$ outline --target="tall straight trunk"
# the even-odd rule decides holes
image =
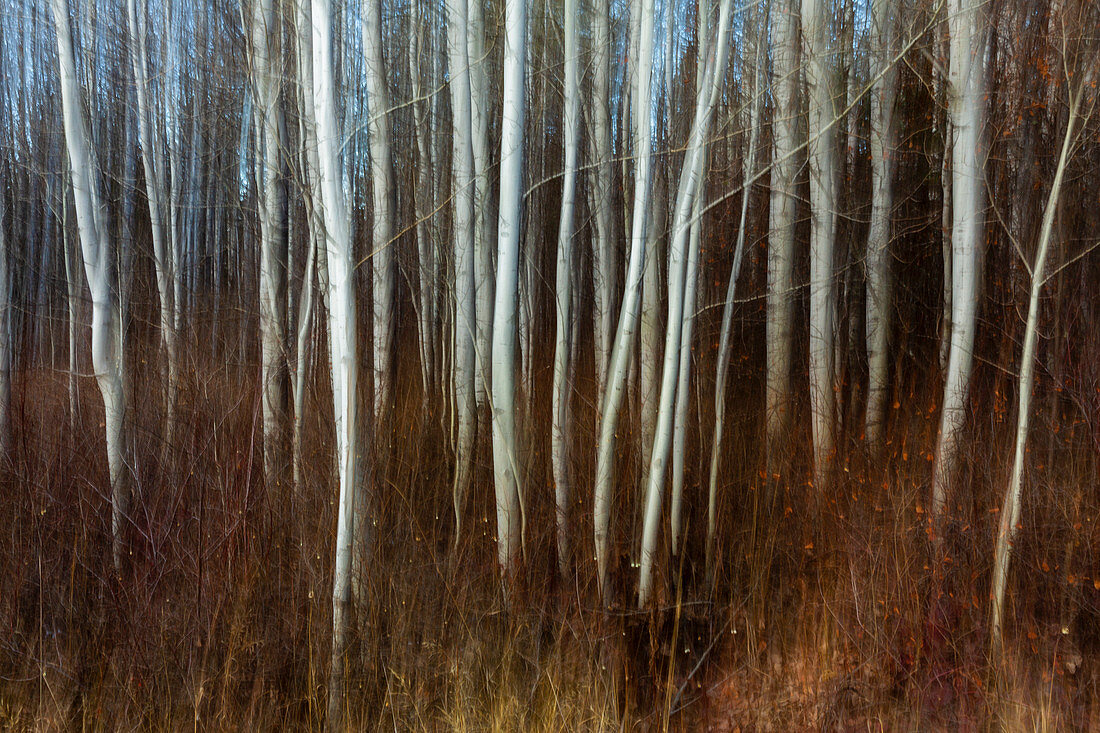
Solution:
[[[394,367],[395,279],[394,233],[396,214],[396,193],[390,141],[390,103],[383,53],[381,21],[381,0],[368,0],[363,5],[363,42],[365,61],[364,79],[368,97],[368,126],[372,175],[373,216],[372,237],[373,292],[372,313],[374,376],[374,415],[377,423],[390,405]],[[375,435],[384,440],[388,432],[379,425]]]
[[[834,435],[836,402],[834,387],[835,366],[836,294],[834,259],[837,207],[837,168],[835,95],[829,59],[830,49],[829,36],[830,16],[826,14],[825,0],[802,0],[802,29],[809,123],[808,157],[811,217],[810,244],[810,295],[809,362],[811,420],[814,451],[814,472],[816,493],[824,491],[835,443]]]
[[[283,155],[284,141],[280,95],[281,66],[276,39],[281,38],[280,25],[273,0],[256,0],[253,7],[252,30],[253,71],[256,94],[256,128],[262,132],[262,194],[260,208],[260,289],[261,397],[263,420],[264,469],[269,490],[276,490],[285,479],[285,431],[288,383],[285,325],[287,290],[287,207]]]
[[[571,380],[573,360],[572,346],[574,338],[573,286],[574,264],[573,246],[576,182],[579,152],[580,114],[577,27],[578,0],[565,0],[563,8],[564,36],[564,106],[563,110],[564,166],[561,213],[559,223],[555,297],[556,333],[553,384],[553,422],[551,432],[557,532],[558,569],[563,577],[567,574],[570,557],[570,541],[568,519],[571,496],[571,482],[569,472],[569,459],[572,425],[570,402],[573,391]]]
[[[612,43],[609,0],[597,0],[593,3],[591,28],[593,89],[591,100],[593,107],[593,123],[590,135],[593,162],[590,191],[590,207],[595,225],[595,235],[592,240],[593,314],[595,365],[597,388],[596,403],[602,404],[613,335],[613,298],[616,276],[614,257],[614,224],[612,180],[611,99],[610,64]]]
[[[160,307],[159,325],[166,366],[166,445],[171,445],[174,432],[179,373],[178,333],[174,284],[176,277],[173,253],[169,247],[164,210],[167,196],[164,181],[164,167],[158,139],[151,121],[151,108],[147,66],[145,13],[138,14],[135,0],[127,0],[127,9],[130,40],[129,48],[134,72],[137,107],[139,141],[148,202],[156,281]]]
[[[483,407],[490,388],[490,355],[494,316],[493,311],[493,249],[496,222],[492,205],[490,178],[489,124],[490,114],[490,91],[487,54],[485,46],[484,2],[477,1],[467,3],[467,46],[471,103],[471,136],[475,182],[474,229],[476,309],[476,364],[475,388],[478,408]]]
[[[893,62],[893,28],[895,20],[895,6],[893,0],[875,0],[872,9],[873,31],[875,35],[872,73],[875,79],[871,94],[871,130],[872,204],[866,254],[866,343],[869,371],[865,427],[865,437],[868,444],[877,447],[881,441],[889,386],[889,355],[887,350],[891,319],[891,292],[890,255],[891,215],[894,197],[893,179],[896,165],[894,109],[896,94],[896,68]]]
[[[12,270],[11,263],[13,259],[5,233],[4,228],[6,209],[4,198],[0,195],[0,461],[10,465],[12,440],[11,431],[11,413],[12,369],[15,332],[12,321]]]
[[[651,105],[654,16],[654,0],[635,0],[631,3],[632,13],[640,23],[638,60],[636,65],[637,85],[634,98],[647,101],[637,105],[635,120],[635,144],[634,199],[630,254],[620,315],[611,356],[606,389],[601,410],[594,503],[594,535],[600,592],[604,604],[611,603],[610,566],[610,535],[612,484],[615,462],[614,448],[620,408],[639,314],[639,299],[642,274],[646,253],[647,218],[652,175]]]
[[[798,169],[796,155],[799,105],[798,66],[798,18],[796,0],[778,0],[771,13],[773,52],[772,78],[775,97],[769,226],[766,331],[766,406],[767,478],[770,483],[774,481],[779,467],[779,452],[785,442],[788,421],[794,304],[792,293],[795,238],[795,220],[798,198],[795,181]]]
[[[978,259],[982,241],[984,202],[984,142],[982,130],[985,104],[984,61],[986,32],[982,3],[977,0],[951,0],[949,4],[951,62],[948,89],[950,122],[953,130],[952,157],[952,302],[951,337],[938,440],[933,467],[932,518],[935,538],[937,542],[958,458],[959,445],[964,425],[973,357],[978,295]]]
[[[690,382],[693,357],[693,338],[698,281],[699,262],[703,237],[703,205],[706,195],[706,173],[710,151],[709,141],[704,139],[702,157],[702,176],[692,203],[688,249],[689,255],[685,279],[683,332],[681,336],[671,454],[672,465],[670,519],[670,542],[673,555],[678,554],[682,529],[682,515],[689,405],[690,401]],[[709,34],[709,3],[697,3],[696,13],[697,21],[696,35],[698,46],[696,65],[696,94],[702,91],[706,72],[706,60],[709,54],[706,38]]]
[[[936,119],[942,119],[940,134],[943,142],[943,148],[940,164],[941,188],[941,234],[943,269],[942,303],[939,348],[939,367],[946,374],[951,339],[952,297],[952,224],[953,180],[951,163],[953,130],[950,111],[946,111],[941,115],[937,112]],[[949,44],[946,20],[936,21],[936,30],[934,39],[936,56],[942,62],[933,69],[933,84],[938,105],[945,110],[948,102]]]
[[[506,0],[505,27],[503,103],[496,295],[493,329],[492,360],[493,450],[497,513],[498,561],[503,574],[509,575],[517,566],[524,529],[522,491],[515,427],[515,361],[516,319],[522,215],[526,40],[526,0]]]
[[[67,385],[68,389],[70,429],[75,432],[78,428],[79,392],[78,376],[80,371],[79,347],[81,287],[80,277],[83,261],[81,256],[79,243],[75,243],[69,235],[69,204],[62,198],[61,206],[60,243],[65,262],[68,351],[68,364]],[[69,188],[71,173],[66,171],[65,178],[66,182],[65,189]]]
[[[467,46],[467,0],[447,0],[447,14],[449,76],[452,99],[453,148],[452,157],[452,188],[454,204],[453,226],[454,234],[454,341],[453,356],[454,396],[457,416],[456,463],[453,494],[455,517],[455,541],[456,547],[461,535],[465,499],[472,476],[477,421],[475,387],[476,363],[476,333],[474,220],[475,186],[471,124],[472,116],[469,65]]]
[[[307,221],[307,252],[297,317],[297,339],[293,388],[294,409],[291,446],[294,485],[301,488],[303,479],[303,458],[302,447],[304,424],[304,410],[310,359],[311,334],[313,329],[314,281],[318,269],[318,258],[323,259],[323,254],[318,250],[324,246],[321,199],[318,180],[319,174],[316,117],[314,113],[314,84],[311,18],[311,0],[296,0],[295,15],[297,46],[299,100],[303,111],[300,116],[299,131]]]
[[[339,495],[333,593],[333,641],[327,724],[331,730],[342,730],[346,711],[345,679],[352,599],[352,556],[356,542],[354,535],[356,502],[366,495],[360,489],[359,462],[356,452],[358,441],[358,411],[356,397],[358,374],[357,321],[355,278],[355,262],[349,230],[349,218],[340,169],[339,152],[343,138],[337,126],[332,40],[332,14],[330,0],[312,0],[313,108],[305,110],[317,132],[318,156],[318,175],[313,187],[315,201],[319,202],[323,216],[326,249],[329,325],[329,339],[339,485]],[[362,529],[369,532],[370,522],[362,522]]]
[[[418,260],[418,326],[422,382],[422,408],[426,418],[435,390],[435,328],[436,320],[434,291],[437,283],[438,273],[430,223],[433,206],[432,171],[441,161],[433,159],[430,141],[420,64],[421,42],[425,24],[421,14],[423,10],[420,1],[415,0],[409,20],[408,57],[411,84],[412,104],[418,161],[413,199]]]
[[[645,607],[652,591],[652,579],[661,515],[661,507],[671,440],[685,313],[691,221],[695,198],[700,194],[704,175],[703,165],[705,146],[727,63],[731,0],[722,0],[713,58],[707,61],[708,69],[698,91],[694,119],[678,188],[672,233],[668,282],[668,300],[669,308],[656,431],[651,457],[646,496],[646,507],[639,577],[638,607]]]
[[[1038,336],[1039,300],[1046,280],[1044,273],[1064,176],[1073,144],[1079,106],[1085,87],[1083,83],[1072,101],[1056,172],[1045,207],[1034,264],[1030,271],[1032,278],[1023,350],[1021,357],[1020,380],[1012,471],[1005,493],[1000,513],[1000,521],[996,540],[991,599],[991,652],[994,660],[998,662],[1002,651],[1001,644],[1003,605],[1013,544],[1016,535],[1021,505],[1022,479],[1030,419]],[[1095,75],[1090,69],[1087,76]]]
[[[126,404],[124,389],[124,370],[117,272],[113,269],[114,257],[103,218],[105,210],[99,186],[99,172],[81,100],[81,91],[77,81],[74,49],[71,34],[68,0],[50,0],[57,38],[64,131],[71,169],[71,184],[84,263],[92,301],[92,364],[104,402],[106,443],[112,502],[112,555],[116,573],[121,571],[125,549],[124,534],[131,496],[131,486],[125,454]]]
[[[755,178],[763,113],[763,96],[767,41],[766,29],[769,21],[770,5],[770,1],[762,8],[755,42],[755,64],[751,104],[748,148],[743,160],[743,178],[741,207],[737,237],[723,310],[716,369],[715,408],[715,424],[709,468],[706,552],[705,563],[709,580],[708,585],[712,588],[716,570],[715,545],[717,522],[717,494],[720,450],[725,425],[726,401],[736,284],[739,277],[745,249],[747,218],[753,182]]]

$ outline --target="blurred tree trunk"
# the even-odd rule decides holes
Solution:
[[[835,389],[836,285],[835,253],[837,206],[837,115],[831,54],[831,12],[827,12],[825,0],[802,0],[802,32],[809,124],[808,158],[811,220],[810,241],[810,293],[809,362],[811,422],[814,452],[814,476],[816,493],[820,496],[825,489],[835,447],[836,394]]]
[[[594,536],[601,597],[605,605],[611,603],[610,566],[610,547],[612,484],[615,467],[614,449],[620,408],[639,315],[640,286],[645,259],[652,161],[651,104],[645,101],[637,105],[634,130],[636,160],[634,176],[634,198],[630,253],[622,304],[611,357],[606,390],[601,411],[594,504]],[[631,4],[631,14],[640,19],[638,61],[636,65],[637,85],[634,92],[636,100],[650,100],[652,95],[654,11],[654,0],[634,0]]]
[[[501,148],[496,299],[494,314],[492,349],[492,377],[493,451],[496,496],[498,557],[501,572],[507,577],[517,569],[524,532],[523,489],[515,429],[515,379],[516,323],[523,196],[526,35],[526,0],[507,0],[505,10],[505,38],[503,76],[503,112]]]
[[[352,604],[352,556],[358,540],[354,536],[356,503],[368,494],[369,487],[360,487],[359,461],[356,451],[358,444],[358,404],[356,399],[358,378],[357,313],[355,278],[355,262],[349,230],[349,219],[340,166],[339,152],[343,138],[337,128],[332,30],[331,0],[312,0],[313,108],[304,111],[317,131],[318,159],[318,177],[313,184],[314,200],[320,203],[323,218],[326,248],[330,355],[339,485],[333,594],[333,635],[327,723],[330,730],[342,730],[346,708],[345,680]],[[365,520],[359,526],[360,531],[370,532],[371,523]]]
[[[1054,178],[1043,215],[1034,264],[1031,268],[1031,286],[1023,349],[1021,356],[1017,414],[1012,470],[1000,511],[1000,521],[996,540],[991,597],[991,654],[994,662],[999,662],[1002,653],[1001,644],[1003,605],[1012,550],[1020,515],[1023,471],[1031,412],[1031,399],[1034,385],[1040,299],[1046,281],[1045,268],[1053,234],[1054,223],[1065,173],[1072,148],[1076,141],[1075,131],[1081,99],[1087,93],[1083,84],[1072,96],[1065,134]],[[1086,82],[1095,72],[1090,68],[1086,73]]]
[[[68,0],[50,0],[57,37],[64,133],[71,167],[71,183],[86,274],[92,300],[92,365],[104,401],[106,442],[112,501],[112,556],[116,572],[121,572],[125,547],[124,535],[131,497],[131,484],[126,456],[126,399],[124,391],[124,368],[117,273],[114,269],[115,257],[106,233],[105,210],[99,184],[99,172],[86,118],[82,108],[81,91],[76,78],[75,56],[71,33]]]
[[[892,295],[890,265],[891,218],[894,196],[894,173],[896,165],[894,109],[897,73],[893,58],[894,51],[893,32],[896,12],[893,0],[875,0],[872,10],[873,52],[872,74],[875,79],[871,93],[871,134],[872,200],[866,259],[866,342],[869,370],[865,428],[865,437],[869,446],[878,447],[881,442],[889,387],[889,363],[888,340],[891,324]]]
[[[476,369],[476,342],[475,223],[474,219],[475,185],[471,122],[472,118],[467,29],[467,0],[447,0],[447,14],[449,79],[452,101],[453,150],[452,155],[452,194],[454,202],[453,228],[454,232],[454,339],[453,362],[454,388],[458,428],[456,446],[456,463],[453,494],[455,517],[455,546],[461,537],[465,500],[472,478],[477,422],[475,389]]]
[[[984,187],[985,143],[982,129],[986,102],[984,61],[987,35],[982,4],[976,0],[951,0],[948,9],[950,28],[950,70],[948,91],[950,124],[953,131],[952,152],[952,305],[950,346],[938,440],[933,468],[932,515],[935,542],[941,539],[940,530],[958,457],[959,447],[965,420],[972,364],[977,311],[979,254],[983,241],[985,192]]]
[[[285,479],[285,451],[284,440],[287,406],[288,379],[286,354],[287,242],[287,203],[283,156],[285,144],[280,95],[281,63],[278,40],[281,36],[281,25],[273,0],[254,0],[251,30],[252,73],[256,97],[254,112],[262,146],[262,158],[257,161],[257,184],[263,188],[259,207],[261,236],[260,261],[261,396],[263,416],[264,472],[269,490],[276,490]]]
[[[748,148],[743,159],[743,177],[741,209],[736,244],[724,302],[717,358],[715,397],[715,423],[709,470],[706,554],[706,566],[709,580],[708,585],[712,590],[716,566],[715,549],[717,526],[717,498],[719,465],[726,412],[726,400],[736,288],[745,251],[746,230],[752,187],[755,178],[763,116],[764,78],[766,68],[767,32],[771,3],[767,2],[760,11],[757,33],[755,37],[755,62],[753,77]]]
[[[564,578],[569,569],[570,543],[568,516],[572,493],[569,461],[572,429],[572,412],[570,406],[573,393],[572,373],[574,356],[572,350],[575,317],[573,309],[574,262],[573,248],[576,184],[579,153],[580,113],[577,28],[578,0],[565,0],[563,7],[564,45],[564,101],[562,121],[564,140],[563,183],[558,238],[555,297],[556,332],[553,383],[553,415],[551,433],[557,531],[558,570]]]
[[[695,200],[702,190],[706,141],[727,66],[731,0],[722,0],[713,58],[708,59],[706,72],[698,87],[694,118],[677,191],[672,233],[668,282],[668,319],[656,430],[648,478],[638,594],[638,606],[644,609],[650,597],[668,458],[671,442],[680,364],[688,285],[691,221]]]
[[[775,98],[769,224],[766,335],[766,407],[767,479],[770,485],[776,479],[779,468],[779,451],[787,441],[786,434],[789,417],[790,376],[794,310],[793,277],[797,196],[795,181],[799,165],[797,135],[799,108],[798,59],[798,18],[796,0],[778,0],[771,13],[773,53],[772,80]]]

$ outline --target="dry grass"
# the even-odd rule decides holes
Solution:
[[[885,456],[865,456],[856,435],[847,440],[829,496],[817,498],[808,485],[806,456],[795,452],[772,489],[763,479],[753,415],[735,421],[725,456],[719,582],[713,599],[703,582],[699,467],[708,444],[691,435],[687,551],[682,565],[666,553],[655,612],[628,612],[632,575],[628,516],[620,517],[616,607],[600,610],[591,562],[582,556],[567,583],[554,573],[552,500],[542,436],[529,434],[527,565],[506,606],[495,574],[488,445],[482,445],[462,543],[452,558],[451,463],[439,415],[423,420],[413,371],[399,386],[387,457],[377,465],[375,545],[351,668],[349,720],[356,729],[489,731],[674,730],[972,730],[995,721],[1012,730],[1086,729],[1100,723],[1093,653],[1100,644],[1100,558],[1090,517],[1097,516],[1094,457],[1069,430],[1058,437],[1056,469],[1031,505],[1018,548],[1005,673],[993,684],[986,658],[987,593],[996,493],[1003,484],[1006,414],[975,433],[964,479],[971,492],[953,505],[949,559],[937,587],[927,545],[925,495],[936,409],[932,400],[914,397],[907,409],[894,409]],[[261,473],[254,368],[196,363],[182,392],[180,431],[174,446],[160,445],[162,410],[152,373],[135,382],[135,468],[141,492],[131,534],[133,563],[121,579],[110,573],[106,479],[94,382],[82,380],[76,431],[69,428],[65,378],[48,369],[24,370],[16,389],[15,453],[3,476],[0,631],[0,728],[20,730],[311,730],[323,727],[329,653],[334,505],[326,384],[318,378],[309,399],[304,486],[265,488]],[[575,530],[581,555],[589,552],[592,457],[578,449]],[[622,487],[633,485],[632,417],[624,423]],[[591,441],[592,407],[578,398],[578,446]],[[526,425],[547,424],[538,402]],[[624,489],[616,505],[631,508],[635,498]]]

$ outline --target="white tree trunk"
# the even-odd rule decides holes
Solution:
[[[707,526],[705,565],[708,575],[708,586],[712,587],[716,569],[715,546],[717,522],[717,493],[720,451],[725,422],[725,407],[730,357],[730,348],[737,281],[739,277],[745,249],[747,219],[753,181],[755,177],[763,112],[763,96],[767,41],[768,9],[769,4],[761,12],[755,43],[756,49],[751,105],[748,148],[744,157],[742,195],[738,232],[723,311],[716,370],[715,407],[715,424],[709,468]]]
[[[368,0],[363,5],[363,41],[365,60],[364,80],[368,97],[368,126],[372,175],[373,216],[371,257],[373,274],[372,322],[374,373],[374,415],[378,429],[373,433],[384,442],[389,433],[378,423],[390,404],[394,369],[395,264],[395,247],[392,241],[396,216],[396,193],[390,143],[390,100],[383,57],[381,18],[381,0]]]
[[[1054,221],[1066,168],[1075,139],[1074,135],[1079,103],[1085,88],[1082,84],[1072,103],[1056,172],[1044,211],[1034,265],[1031,269],[1032,280],[1021,365],[1014,453],[1011,476],[1004,495],[995,549],[991,604],[991,653],[995,662],[1000,658],[1003,606],[1013,543],[1019,519],[1022,488],[1022,477],[1031,412],[1030,407],[1033,388],[1038,336],[1039,301],[1045,281],[1044,272],[1052,237]]]
[[[507,0],[505,8],[505,28],[503,106],[496,294],[492,348],[492,384],[493,448],[497,514],[498,561],[505,577],[515,570],[519,560],[522,537],[522,488],[515,430],[515,361],[516,319],[522,215],[526,40],[526,0]]]
[[[651,454],[640,565],[638,599],[639,607],[645,607],[652,591],[652,579],[661,514],[667,463],[672,436],[672,427],[681,355],[689,242],[694,202],[702,187],[705,143],[723,80],[727,63],[731,0],[722,0],[714,56],[708,63],[708,69],[698,91],[694,119],[678,188],[672,233],[668,282],[668,300],[669,308],[656,434]]]
[[[112,554],[116,571],[121,571],[125,549],[124,528],[129,512],[131,488],[125,456],[126,403],[124,389],[122,338],[116,273],[113,268],[114,256],[107,235],[104,204],[99,187],[99,172],[81,101],[81,91],[77,81],[75,59],[70,27],[68,0],[51,0],[57,39],[64,129],[71,170],[71,181],[83,258],[92,301],[92,365],[104,401],[106,442],[112,501]]]
[[[939,434],[933,469],[932,516],[935,542],[941,539],[939,531],[957,462],[959,443],[965,421],[967,399],[972,366],[978,295],[977,269],[984,222],[984,141],[982,131],[985,104],[984,61],[986,31],[981,3],[976,0],[951,0],[949,7],[951,56],[948,95],[948,109],[953,131],[952,162],[952,306],[950,347]]]
[[[415,0],[409,22],[409,70],[411,82],[412,104],[418,159],[416,188],[414,194],[418,264],[418,325],[422,381],[422,407],[426,419],[436,387],[435,330],[436,316],[434,291],[437,285],[437,260],[430,225],[433,205],[432,173],[439,161],[433,159],[424,101],[424,92],[420,66],[421,38],[425,22],[421,15],[423,9],[420,2]]]
[[[333,644],[328,706],[328,724],[333,731],[341,729],[345,708],[345,670],[352,599],[352,553],[357,540],[353,536],[357,498],[361,498],[356,451],[358,440],[358,414],[356,396],[358,375],[357,318],[354,268],[355,264],[349,232],[349,220],[338,154],[343,142],[337,126],[332,40],[332,17],[330,0],[312,0],[313,92],[314,108],[306,111],[317,130],[318,158],[318,177],[314,185],[315,201],[320,201],[325,231],[329,317],[329,338],[339,481],[339,495],[333,593]]]
[[[490,355],[492,335],[494,296],[493,249],[496,222],[492,207],[489,144],[490,91],[485,43],[484,3],[480,1],[468,2],[467,43],[471,105],[471,136],[475,182],[474,228],[476,309],[476,341],[475,386],[478,409],[484,405],[490,388],[491,372]]]
[[[165,227],[164,208],[166,196],[163,174],[164,166],[155,130],[151,122],[147,65],[145,15],[138,13],[135,0],[127,0],[127,7],[130,42],[129,50],[134,71],[137,106],[139,140],[148,200],[156,280],[160,306],[160,332],[167,367],[166,380],[166,446],[170,445],[175,431],[175,413],[178,390],[179,368],[178,337],[174,284],[176,278],[173,252],[169,249]]]
[[[766,332],[766,429],[768,482],[774,481],[779,451],[785,441],[789,405],[793,308],[793,281],[795,218],[798,200],[795,182],[798,166],[796,157],[799,104],[798,66],[798,18],[796,0],[779,0],[772,10],[773,71],[772,76],[775,100],[768,250],[768,266]]]
[[[13,259],[7,239],[4,234],[5,207],[4,202],[0,200],[0,459],[5,466],[10,465],[12,440],[11,427],[12,364],[15,347],[12,319],[12,272],[11,263]]]
[[[292,440],[292,454],[294,485],[300,488],[303,478],[303,461],[302,448],[305,398],[310,359],[311,334],[313,329],[314,279],[319,267],[318,259],[323,259],[324,236],[319,185],[319,165],[313,85],[314,81],[311,18],[311,0],[296,0],[297,52],[301,110],[299,129],[304,159],[305,197],[308,221],[307,256],[298,310],[296,360],[293,387],[294,410]]]
[[[565,0],[563,8],[564,36],[564,106],[563,110],[564,166],[561,213],[559,222],[555,298],[556,332],[552,402],[553,416],[551,434],[557,529],[557,546],[559,571],[563,577],[569,572],[570,542],[568,517],[571,500],[571,482],[569,463],[572,423],[570,404],[573,391],[571,378],[573,357],[572,348],[574,335],[573,292],[573,247],[576,182],[579,153],[580,111],[578,64],[577,22],[578,0]]]
[[[652,174],[651,103],[638,104],[635,119],[635,142],[636,160],[634,180],[634,200],[629,261],[621,309],[609,366],[606,390],[601,411],[596,480],[594,491],[594,538],[601,596],[605,604],[611,603],[610,566],[610,533],[612,482],[615,463],[614,447],[619,414],[639,313],[639,295],[646,248],[646,229]],[[651,100],[654,14],[654,0],[635,0],[631,3],[632,15],[640,19],[636,99]]]
[[[593,162],[590,207],[595,225],[592,247],[593,260],[592,264],[594,297],[593,314],[597,405],[602,404],[612,343],[614,310],[613,297],[616,275],[614,259],[614,232],[612,180],[611,102],[610,64],[611,52],[610,9],[608,0],[596,0],[592,10],[592,30],[593,122],[590,134]]]
[[[871,93],[871,129],[872,207],[866,254],[866,342],[869,375],[865,427],[865,439],[870,446],[878,446],[881,441],[889,386],[889,356],[887,349],[891,318],[890,242],[893,199],[893,183],[896,156],[895,143],[894,105],[896,94],[896,68],[893,62],[893,31],[895,12],[893,0],[875,0],[872,10],[873,31],[875,35],[872,74],[876,77]]]
[[[287,247],[287,205],[283,158],[284,139],[279,98],[282,71],[277,41],[281,36],[280,25],[273,0],[256,0],[252,11],[252,69],[256,100],[254,109],[257,130],[262,131],[262,179],[257,178],[263,192],[260,207],[260,282],[261,396],[263,419],[264,469],[269,491],[276,491],[285,479],[285,431],[288,381],[286,351],[286,326],[285,322],[287,291],[286,253]],[[177,304],[181,292],[177,290]]]
[[[837,182],[836,120],[834,84],[829,61],[830,16],[826,14],[825,0],[802,0],[802,32],[807,90],[809,125],[808,155],[811,217],[810,246],[810,300],[809,357],[811,424],[813,438],[815,489],[818,494],[824,490],[834,448],[834,431],[836,396],[834,391],[836,310],[836,292],[834,258],[837,204],[836,186]]]
[[[456,546],[461,535],[465,498],[471,481],[476,432],[475,371],[476,332],[474,220],[475,180],[472,148],[470,78],[468,63],[466,21],[467,15],[467,0],[447,0],[449,74],[452,102],[453,143],[452,162],[452,188],[454,203],[454,343],[453,356],[454,396],[458,423],[454,490],[455,532]]]

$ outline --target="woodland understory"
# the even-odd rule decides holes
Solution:
[[[1090,0],[552,0],[0,0],[0,730],[431,730],[490,731],[1100,730],[1100,4]]]

